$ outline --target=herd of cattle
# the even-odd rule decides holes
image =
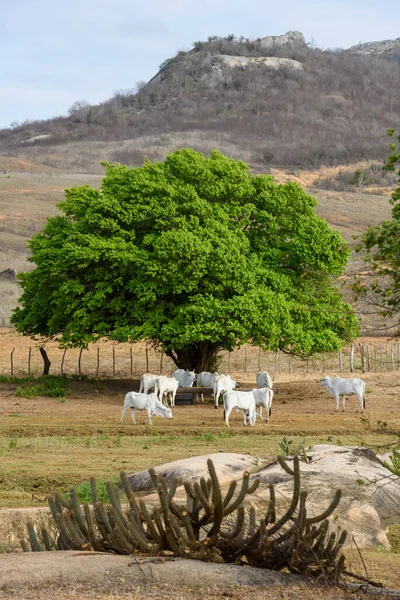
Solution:
[[[147,373],[141,376],[139,392],[130,392],[126,394],[120,421],[122,423],[126,411],[130,409],[132,419],[135,424],[134,410],[146,410],[150,425],[152,425],[151,417],[155,415],[173,419],[171,407],[175,407],[175,399],[178,388],[191,388],[196,381],[199,388],[212,388],[213,402],[218,409],[219,398],[223,393],[224,418],[226,424],[229,428],[229,417],[233,409],[243,411],[245,426],[249,420],[250,425],[254,427],[257,417],[262,421],[262,407],[266,409],[266,420],[268,424],[271,413],[274,392],[273,387],[273,380],[267,371],[259,371],[256,375],[257,388],[247,391],[236,390],[239,384],[228,375],[207,372],[203,372],[196,375],[194,371],[178,369],[173,372],[172,377]],[[340,399],[342,396],[342,410],[345,411],[345,397],[354,394],[358,397],[360,413],[365,409],[365,382],[359,378],[345,379],[325,376],[320,382],[336,399],[336,412],[339,408]],[[149,392],[153,387],[155,392]],[[170,405],[168,406],[168,396]]]

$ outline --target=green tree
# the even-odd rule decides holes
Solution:
[[[317,201],[296,184],[275,185],[271,176],[254,176],[244,162],[231,159],[214,150],[208,158],[189,148],[171,153],[162,164],[146,162],[142,167],[132,168],[104,163],[106,173],[100,190],[85,186],[65,190],[65,201],[58,205],[64,215],[50,218],[42,233],[36,235],[30,240],[31,260],[37,268],[21,275],[22,297],[11,321],[24,335],[57,337],[62,345],[86,347],[88,343],[104,337],[122,342],[149,341],[172,358],[178,367],[200,370],[214,368],[219,351],[232,349],[246,343],[303,355],[338,349],[358,333],[358,322],[351,308],[344,303],[334,281],[346,266],[349,252],[341,236],[314,212]]]
[[[363,298],[367,303],[376,307],[383,316],[397,316],[400,308],[400,172],[398,169],[399,185],[391,196],[390,202],[392,206],[392,219],[384,221],[375,226],[370,227],[362,236],[359,244],[356,249],[361,254],[364,261],[369,267],[368,273],[356,275],[353,287],[357,298]],[[400,163],[400,135],[398,135],[395,143],[390,144],[391,152],[383,168],[387,171],[396,171]],[[394,130],[390,129],[388,133],[390,137],[394,137]]]

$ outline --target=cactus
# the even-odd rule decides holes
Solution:
[[[129,554],[136,552],[156,554],[170,554],[216,562],[244,562],[254,566],[279,570],[286,568],[293,572],[319,577],[323,576],[326,581],[337,582],[345,568],[344,559],[340,552],[346,538],[346,531],[337,539],[335,532],[328,535],[328,518],[340,502],[341,492],[337,491],[328,508],[319,516],[307,517],[307,492],[301,490],[299,456],[294,456],[292,469],[282,457],[278,457],[279,464],[293,479],[294,484],[291,502],[285,512],[278,519],[274,486],[269,485],[269,501],[266,513],[259,519],[254,507],[245,508],[243,503],[247,495],[254,493],[260,483],[256,477],[251,485],[249,473],[244,472],[239,490],[237,481],[231,482],[224,496],[212,460],[207,461],[209,476],[193,483],[185,482],[186,502],[180,504],[174,499],[178,483],[174,478],[170,485],[151,468],[149,474],[159,497],[159,506],[150,510],[142,500],[138,500],[130,488],[126,474],[121,471],[121,481],[129,505],[122,507],[118,488],[110,484],[106,486],[110,504],[106,506],[99,501],[94,477],[90,479],[93,508],[86,504],[81,508],[73,486],[69,491],[69,497],[63,498],[58,492],[48,498],[51,513],[57,524],[58,537],[54,544],[44,527],[38,535],[32,522],[28,523],[29,546],[26,540],[20,540],[23,551],[37,551],[57,549],[91,550]]]

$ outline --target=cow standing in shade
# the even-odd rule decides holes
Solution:
[[[196,380],[196,375],[194,371],[192,371],[181,369],[177,369],[172,373],[172,377],[178,380],[180,387],[186,388],[193,387],[193,385]]]

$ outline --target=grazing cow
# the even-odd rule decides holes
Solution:
[[[256,416],[256,402],[255,397],[252,391],[245,392],[241,391],[232,391],[224,392],[223,398],[224,408],[224,417],[227,427],[229,427],[229,418],[231,411],[235,408],[238,410],[243,410],[244,416],[244,425],[247,425],[247,418],[249,418],[249,422],[251,426],[255,426]]]
[[[159,376],[154,374],[148,373],[146,373],[141,376],[140,384],[139,393],[142,393],[147,394],[151,388],[155,387],[156,382]]]
[[[272,402],[274,393],[272,388],[267,387],[261,388],[253,388],[252,392],[255,398],[256,406],[260,407],[257,415],[262,421],[262,407],[264,406],[266,410],[266,421],[268,424],[272,409]]]
[[[234,380],[228,375],[221,374],[216,377],[214,381],[213,388],[213,394],[216,410],[218,407],[218,403],[220,394],[226,392],[230,392],[236,387],[238,387],[238,383]]]
[[[170,396],[170,406],[173,407],[175,406],[175,399],[176,393],[179,387],[179,381],[173,377],[159,376],[157,379],[155,387],[155,391],[161,403],[162,401],[168,407],[168,400],[167,396],[164,400],[164,395],[169,394]]]
[[[366,385],[364,381],[358,378],[344,379],[337,377],[333,378],[326,376],[321,379],[320,384],[328,390],[336,399],[336,412],[339,408],[340,396],[342,396],[342,410],[345,411],[345,395],[349,396],[354,394],[357,395],[359,402],[359,406],[357,411],[363,412],[365,408],[365,389]]]
[[[177,369],[172,373],[172,377],[173,377],[178,380],[179,384],[180,382],[180,387],[188,388],[193,386],[194,381],[196,380],[196,376],[194,371],[185,370],[183,369]]]
[[[215,379],[218,375],[220,373],[216,372],[213,373],[209,372],[202,372],[198,374],[196,378],[198,387],[213,388]],[[204,396],[202,392],[201,394],[201,399],[203,403],[204,401]]]
[[[150,425],[152,425],[151,417],[154,415],[165,417],[171,419],[173,418],[172,413],[170,408],[165,406],[158,399],[155,393],[148,394],[133,392],[128,392],[125,397],[124,401],[124,405],[121,416],[120,423],[122,423],[126,411],[130,408],[133,423],[136,424],[134,416],[134,409],[141,410],[146,410]]]
[[[271,377],[267,371],[258,371],[256,375],[256,381],[257,387],[262,388],[272,388],[273,386],[273,381]]]

